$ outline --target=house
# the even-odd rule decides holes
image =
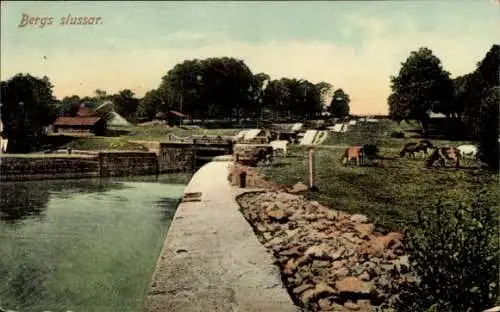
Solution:
[[[97,116],[95,112],[91,109],[82,104],[78,112],[76,117],[59,117],[52,125],[53,129],[53,133],[70,134],[83,134],[90,135],[92,134],[100,136],[105,135],[107,126],[106,121],[102,118]]]
[[[180,112],[173,110],[168,111],[168,112],[166,117],[168,125],[171,126],[178,125],[182,125],[183,119],[188,116],[183,114]]]
[[[104,135],[106,131],[106,121],[99,117],[59,117],[53,124],[53,133],[70,134],[92,134],[100,136]]]

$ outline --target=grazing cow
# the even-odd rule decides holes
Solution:
[[[431,168],[437,160],[444,167],[449,160],[452,160],[455,164],[456,167],[459,167],[459,162],[457,149],[453,147],[443,147],[439,148],[436,148],[427,161],[427,168]]]
[[[342,162],[345,166],[346,165],[352,160],[356,160],[357,167],[358,166],[359,166],[361,158],[361,151],[362,147],[358,146],[355,146],[351,145],[346,149],[344,154],[342,158]]]
[[[287,146],[289,142],[288,140],[274,140],[269,143],[271,146],[273,150],[273,154],[276,155],[276,151],[280,150],[283,154],[286,159],[287,151]]]
[[[470,161],[477,161],[478,159],[478,150],[477,146],[468,144],[466,145],[461,145],[456,148],[458,152],[458,155],[459,159],[462,159],[468,163],[470,163]]]
[[[423,151],[424,155],[425,158],[425,155],[428,155],[428,149],[435,147],[427,140],[423,140],[419,142],[410,142],[406,144],[403,148],[400,153],[400,156],[403,157],[407,154],[411,157],[414,158],[416,153]]]
[[[361,153],[363,157],[368,157],[366,158],[371,159],[379,157],[379,153],[380,151],[378,147],[376,145],[372,144],[365,144],[361,149]]]
[[[273,159],[273,151],[272,147],[263,147],[261,148],[260,148],[257,154],[257,164],[260,160],[261,161],[264,163],[271,164]]]

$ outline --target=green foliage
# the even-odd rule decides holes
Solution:
[[[498,134],[499,122],[498,118],[499,112],[498,105],[500,98],[499,94],[500,82],[500,45],[493,45],[482,61],[478,65],[477,69],[472,73],[456,78],[454,82],[456,86],[455,95],[455,99],[463,109],[461,116],[473,137],[479,140],[482,160],[491,168],[497,170],[499,166],[498,145]]]
[[[480,107],[479,116],[481,123],[479,126],[479,131],[480,154],[481,160],[485,162],[492,169],[499,169],[499,144],[498,140],[499,134],[499,114],[500,92],[500,86],[497,86],[487,91],[483,96]]]
[[[64,97],[60,102],[59,100],[56,104],[58,109],[58,112],[59,116],[65,116],[74,117],[79,109],[82,102],[82,100],[79,96],[75,95],[71,96],[68,96]]]
[[[2,119],[4,127],[4,133],[9,139],[8,153],[21,153],[28,152],[36,148],[40,143],[40,138],[44,136],[44,127],[52,123],[55,119],[57,115],[56,100],[52,93],[52,86],[48,77],[39,78],[26,74],[18,74],[5,82],[1,81]]]
[[[498,211],[498,205],[493,203],[485,203],[486,190],[481,190],[471,203],[448,204],[438,201],[433,212],[421,213],[419,210],[417,223],[406,230],[406,241],[412,268],[419,278],[418,282],[408,287],[403,293],[401,311],[424,311],[434,306],[436,310],[445,312],[460,311],[481,311],[494,305],[498,291],[499,266]]]
[[[343,118],[349,116],[350,111],[349,102],[350,104],[350,99],[349,95],[345,93],[342,89],[338,89],[334,91],[333,97],[330,106],[328,107],[328,111],[330,112],[333,117],[339,118]]]
[[[112,101],[114,104],[115,111],[119,114],[125,118],[130,119],[134,119],[136,111],[139,104],[139,99],[134,97],[134,92],[128,89],[123,89],[117,94],[112,96]]]
[[[423,47],[416,51],[412,51],[407,59],[401,66],[398,76],[391,77],[391,84],[392,94],[388,100],[390,109],[391,117],[398,121],[405,119],[412,119],[422,122],[424,133],[427,129],[427,119],[431,111],[441,112],[447,114],[451,113],[450,106],[452,102],[451,94],[452,86],[452,82],[449,76],[450,74],[442,68],[440,59],[434,55],[430,49]]]
[[[148,120],[152,120],[157,114],[163,111],[167,111],[168,107],[162,98],[159,90],[152,90],[147,92],[143,98],[141,99],[137,108],[137,114],[136,112],[138,118],[143,118]]]
[[[163,77],[160,89],[165,90],[168,101],[173,109],[200,117],[207,117],[208,113],[226,117],[234,116],[238,118],[243,114],[252,112],[256,109],[253,97],[254,76],[250,70],[243,61],[233,58],[224,57],[220,58],[210,58],[202,60],[187,60],[175,66]],[[208,112],[207,107],[217,108]]]

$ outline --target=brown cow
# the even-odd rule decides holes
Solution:
[[[424,158],[426,154],[427,155],[428,155],[428,151],[429,149],[434,147],[430,141],[426,140],[422,140],[419,142],[411,142],[406,144],[403,148],[400,153],[400,156],[403,157],[409,154],[410,157],[415,158],[415,154],[421,152],[421,150],[424,154]]]
[[[342,158],[342,162],[345,166],[346,165],[353,159],[357,160],[356,161],[357,167],[358,165],[359,167],[362,154],[361,153],[361,147],[359,146],[355,146],[351,145],[346,149]]]
[[[427,167],[429,168],[433,166],[436,161],[440,161],[439,162],[443,167],[446,166],[447,161],[452,160],[455,164],[456,167],[459,167],[458,154],[457,149],[454,147],[443,147],[435,149],[435,150],[428,159],[427,162]]]

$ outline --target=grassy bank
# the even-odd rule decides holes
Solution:
[[[325,144],[337,143],[338,145],[317,147],[315,153],[315,183],[319,191],[309,192],[307,196],[334,209],[341,210],[352,213],[361,213],[370,217],[379,227],[394,230],[403,230],[406,223],[416,220],[417,211],[430,210],[438,200],[454,204],[471,202],[480,189],[485,188],[488,194],[486,200],[489,205],[498,205],[498,175],[475,167],[462,169],[448,168],[425,168],[425,159],[401,159],[398,154],[402,145],[411,139],[387,138],[388,127],[393,127],[388,123],[379,125],[368,130],[360,128],[357,132],[346,133],[341,136],[330,138]],[[268,167],[259,167],[260,171],[270,180],[279,183],[291,184],[301,181],[307,183],[308,179],[306,149],[299,147],[293,147],[287,160],[281,159],[279,164]],[[343,166],[340,161],[344,150],[343,144],[359,143],[368,143],[370,139],[380,144],[383,158],[376,166]],[[460,142],[433,141],[436,145],[460,144]],[[365,138],[363,133],[370,133],[371,137]]]
[[[138,126],[132,127],[127,135],[130,139],[145,140],[151,140],[164,141],[168,140],[169,135],[172,135],[180,137],[187,137],[193,135],[219,135],[223,136],[230,135],[236,135],[241,129],[214,129],[192,128],[169,127],[165,125],[151,125],[149,126]]]
[[[170,135],[178,137],[188,137],[194,135],[219,135],[223,136],[230,135],[234,135],[238,133],[240,129],[190,129],[175,127],[169,127],[165,125],[153,125],[149,126],[137,126],[126,128],[112,128],[109,133],[114,136],[101,136],[75,137],[63,135],[57,135],[49,136],[47,144],[55,146],[59,148],[66,148],[70,147],[76,150],[146,150],[143,146],[138,144],[130,143],[129,140],[137,140],[158,141],[163,142],[168,141]]]

